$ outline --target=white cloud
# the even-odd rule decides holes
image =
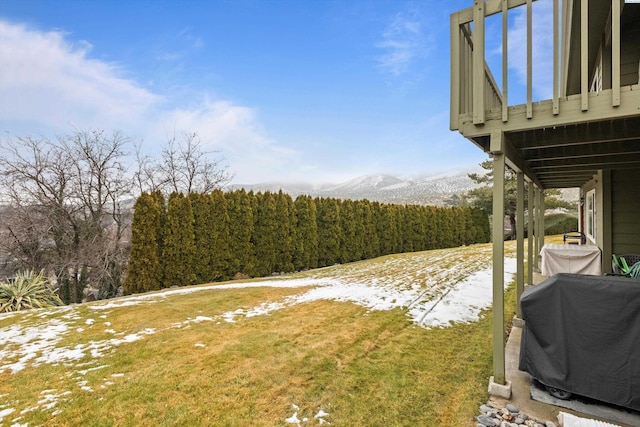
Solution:
[[[91,47],[87,42],[72,44],[65,40],[65,35],[59,31],[41,32],[30,30],[23,26],[0,21],[0,92],[2,99],[0,106],[0,116],[3,122],[37,123],[44,127],[59,129],[72,125],[82,127],[129,121],[129,118],[141,115],[162,101],[160,97],[120,76],[120,71],[115,65],[88,58]]]
[[[533,4],[533,10],[532,23],[533,27],[532,52],[532,72],[533,98],[539,100],[552,98],[553,79],[553,4],[550,0],[539,0]],[[527,26],[526,7],[520,7],[514,11],[514,23],[508,34],[509,40],[509,66],[515,71],[520,83],[526,86],[527,76]]]
[[[165,143],[168,133],[197,132],[206,149],[221,151],[231,172],[236,174],[236,181],[254,182],[278,175],[294,174],[296,165],[300,164],[297,152],[284,146],[269,138],[261,127],[253,109],[223,100],[203,100],[193,105],[185,106],[173,104],[174,100],[153,92],[125,76],[121,67],[90,57],[92,47],[88,42],[71,43],[65,33],[58,31],[42,32],[20,25],[0,20],[0,131],[17,136],[52,136],[80,129],[96,128],[122,131],[135,138],[143,140],[145,150]],[[179,36],[188,39],[194,48],[202,46],[203,41],[192,35],[187,27]]]
[[[235,182],[244,183],[268,180],[276,174],[280,177],[286,177],[288,173],[295,172],[295,164],[301,164],[298,152],[280,145],[266,136],[266,132],[261,128],[256,117],[253,109],[237,105],[224,101],[217,101],[213,102],[205,101],[198,108],[184,109],[178,109],[168,112],[163,118],[163,122],[172,129],[181,129],[197,132],[203,144],[207,149],[220,150],[227,161],[232,165],[231,169],[236,176]]]
[[[378,58],[380,68],[394,76],[398,76],[405,73],[415,61],[423,57],[429,49],[429,35],[425,32],[421,16],[414,10],[406,12],[401,12],[395,15],[382,34],[382,41],[375,45],[385,52]]]

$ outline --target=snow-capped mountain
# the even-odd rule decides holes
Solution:
[[[317,185],[306,183],[266,183],[251,185],[231,185],[228,189],[236,189],[243,188],[248,191],[271,191],[276,192],[280,190],[294,197],[302,194],[306,194],[316,197],[333,197],[343,199],[365,199],[384,203],[405,204],[436,205],[446,205],[448,200],[455,194],[462,194],[477,186],[468,176],[468,171],[456,171],[447,173],[409,177],[403,177],[385,174],[366,175],[338,184],[323,184]]]

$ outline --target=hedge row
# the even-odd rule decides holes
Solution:
[[[299,196],[294,200],[285,193],[233,191],[227,192],[217,190],[208,194],[192,193],[186,196],[174,192],[166,202],[161,193],[143,194],[136,200],[132,225],[131,251],[123,292],[127,294],[172,287],[227,280],[240,274],[254,277],[270,275],[275,272],[291,272],[372,258],[387,254],[425,250],[488,242],[490,238],[488,216],[484,211],[468,207],[435,208],[427,206],[382,204],[365,200],[356,201]]]

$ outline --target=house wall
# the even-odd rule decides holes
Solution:
[[[636,21],[628,26],[621,35],[620,79],[621,86],[639,84],[640,53],[640,21]]]
[[[612,234],[612,249],[614,254],[640,254],[640,170],[634,169],[629,170],[615,170],[611,172],[611,182],[612,216],[611,220]]]
[[[591,190],[595,190],[596,208],[595,229],[596,233],[595,240],[588,239],[589,243],[597,245],[602,251],[602,263],[603,273],[611,272],[611,254],[640,254],[640,169],[625,170],[601,171],[590,181],[582,187],[582,195],[586,197]],[[585,199],[585,210],[587,204]]]
[[[622,29],[620,51],[620,85],[625,86],[634,85],[639,83],[640,63],[640,21],[629,23]],[[593,70],[591,71],[590,90],[598,92],[604,89],[611,89],[612,85],[611,75],[612,71],[612,60],[610,39],[603,34],[599,47]]]

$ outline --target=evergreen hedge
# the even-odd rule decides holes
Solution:
[[[263,276],[277,273],[303,270],[366,259],[394,253],[428,250],[488,242],[490,238],[488,214],[483,210],[469,207],[442,207],[383,204],[366,200],[340,200],[333,198],[314,198],[303,194],[294,200],[285,193],[233,191],[227,192],[217,190],[208,194],[172,194],[166,204],[160,193],[142,194],[135,203],[132,227],[131,253],[124,285],[124,293],[128,294],[169,287],[226,280],[238,275]]]

